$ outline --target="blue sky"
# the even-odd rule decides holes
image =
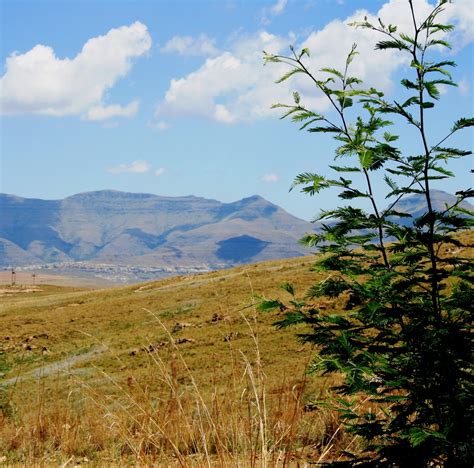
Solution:
[[[311,170],[326,174],[334,146],[328,137],[299,132],[290,122],[278,120],[279,112],[268,107],[276,101],[291,102],[291,92],[298,88],[307,104],[320,112],[328,107],[307,81],[295,80],[280,85],[273,83],[283,70],[276,65],[263,66],[262,51],[287,53],[289,44],[309,47],[312,53],[308,63],[315,72],[323,66],[340,66],[352,43],[357,41],[359,53],[352,71],[394,98],[398,92],[397,84],[406,69],[406,62],[395,54],[371,51],[377,37],[369,32],[348,28],[347,23],[368,14],[409,28],[407,0],[277,0],[269,1],[205,0],[171,1],[111,0],[15,1],[1,0],[1,51],[0,70],[1,142],[0,191],[21,196],[54,199],[90,190],[111,189],[174,196],[192,194],[228,202],[258,193],[301,218],[310,219],[321,209],[335,206],[337,200],[332,193],[313,199],[288,190],[296,173]],[[451,39],[454,46],[448,58],[459,62],[453,77],[460,87],[445,90],[431,126],[433,140],[450,126],[452,120],[473,114],[472,88],[474,21],[471,0],[458,0],[447,6],[445,18],[458,26]],[[472,185],[469,160],[456,162],[457,178],[438,187],[452,192]],[[401,125],[401,146],[416,153],[417,141],[406,125]],[[416,8],[421,19],[435,1],[416,0]],[[451,142],[472,150],[472,140],[466,132]]]

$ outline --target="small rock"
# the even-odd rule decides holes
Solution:
[[[233,340],[237,338],[238,338],[239,334],[238,332],[232,332],[227,335],[224,336],[223,340],[224,342],[228,342]]]
[[[173,327],[171,331],[172,333],[176,333],[181,330],[185,328],[191,327],[194,325],[190,323],[185,323],[177,322]]]
[[[151,353],[167,345],[167,342],[163,341],[162,341],[157,344],[151,344],[147,346],[141,348],[142,351],[149,353]]]
[[[175,340],[175,344],[180,344],[189,343],[193,343],[197,340],[190,338],[177,338],[179,339]]]
[[[223,315],[218,313],[214,313],[212,317],[211,322],[216,322],[224,319],[224,317]]]

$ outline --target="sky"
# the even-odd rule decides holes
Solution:
[[[334,193],[324,193],[315,199],[289,189],[296,174],[310,170],[328,176],[335,143],[326,135],[304,133],[288,120],[280,120],[281,111],[269,108],[276,102],[292,103],[292,92],[298,89],[306,106],[332,116],[328,104],[309,81],[300,76],[280,84],[274,82],[287,70],[283,64],[263,64],[263,51],[288,55],[290,45],[311,50],[307,65],[317,75],[322,67],[340,68],[353,43],[357,43],[359,54],[352,64],[352,73],[393,99],[402,95],[398,81],[409,73],[407,59],[391,51],[373,51],[378,37],[372,32],[351,27],[347,23],[366,17],[400,25],[399,30],[409,30],[410,20],[407,0],[278,0],[267,1],[220,0],[32,0],[0,0],[0,157],[0,192],[35,198],[58,199],[81,192],[108,189],[171,196],[193,195],[231,202],[257,193],[302,219],[312,219],[321,208],[332,208],[339,203]],[[458,63],[452,78],[460,85],[456,88],[443,87],[440,103],[428,117],[429,137],[432,144],[460,117],[473,115],[473,69],[474,9],[470,0],[455,0],[446,6],[443,19],[456,25],[455,31],[448,36],[454,48],[442,56]],[[471,161],[465,158],[452,165],[457,177],[436,187],[452,192],[472,186]],[[420,144],[414,132],[403,122],[392,133],[400,134],[400,147],[416,155]],[[421,18],[434,6],[434,0],[415,0],[417,15]],[[473,144],[471,134],[466,131],[451,142],[471,151]]]

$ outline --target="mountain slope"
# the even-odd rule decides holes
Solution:
[[[60,200],[27,199],[10,195],[0,195],[0,266],[18,266],[42,263],[87,261],[95,264],[128,265],[169,269],[181,272],[213,269],[266,260],[292,257],[307,254],[309,250],[299,245],[298,241],[306,232],[314,230],[316,226],[295,217],[259,196],[253,196],[231,203],[191,196],[169,197],[104,190],[79,194]],[[423,196],[415,195],[401,200],[395,208],[416,217],[425,212],[426,204]],[[456,198],[448,193],[434,190],[432,194],[434,210],[444,210],[446,203],[452,204]],[[472,205],[464,201],[463,206],[472,209]],[[401,218],[400,222],[413,222]]]
[[[75,195],[62,200],[49,200],[27,199],[9,195],[0,195],[0,210],[2,217],[0,224],[0,238],[16,245],[24,253],[0,255],[0,265],[24,265],[34,260],[41,262],[85,261],[119,264],[190,266],[203,266],[211,268],[234,265],[245,262],[291,257],[307,253],[296,241],[305,233],[313,228],[310,224],[289,214],[277,206],[258,196],[249,197],[233,203],[226,203],[192,196],[180,197],[165,197],[148,194],[136,194],[113,191],[99,191]]]

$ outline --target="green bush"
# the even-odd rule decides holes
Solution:
[[[404,102],[390,101],[374,88],[364,89],[361,80],[350,75],[351,62],[356,59],[357,49],[355,44],[347,57],[345,69],[324,68],[315,76],[304,63],[309,50],[292,51],[290,56],[265,54],[265,61],[286,63],[291,69],[279,81],[283,81],[298,73],[310,78],[317,92],[326,95],[334,111],[328,115],[318,114],[305,107],[299,94],[295,91],[293,104],[275,104],[290,119],[311,133],[330,133],[338,144],[331,167],[336,176],[332,179],[311,172],[297,175],[293,187],[300,186],[305,194],[313,196],[330,187],[338,189],[340,198],[351,204],[321,213],[322,229],[305,237],[302,242],[322,252],[314,268],[328,273],[326,279],[313,285],[302,300],[297,298],[290,284],[283,285],[290,296],[288,303],[261,299],[260,310],[283,310],[278,328],[305,323],[307,331],[298,335],[302,341],[316,345],[319,353],[309,368],[311,372],[324,374],[337,373],[343,376],[343,383],[334,389],[338,396],[334,399],[348,429],[367,440],[367,450],[378,453],[375,463],[399,466],[425,466],[434,461],[450,466],[472,466],[473,375],[471,334],[472,314],[472,262],[468,257],[447,255],[445,246],[463,248],[459,232],[472,226],[472,213],[461,207],[462,201],[473,194],[471,190],[457,192],[457,201],[441,211],[433,207],[431,181],[454,177],[448,166],[453,159],[469,156],[472,152],[448,146],[447,141],[452,135],[474,124],[474,118],[459,118],[444,135],[430,136],[425,113],[434,113],[440,95],[439,86],[455,86],[448,69],[456,65],[452,60],[428,60],[450,45],[443,39],[454,26],[439,23],[439,14],[448,3],[444,0],[420,23],[410,0],[406,10],[413,20],[413,34],[398,33],[396,25],[372,24],[365,20],[354,25],[382,35],[376,47],[380,51],[394,49],[410,58],[410,77],[400,80],[410,95]],[[397,145],[396,125],[407,123],[414,128],[423,149],[422,154],[405,154]],[[397,210],[401,198],[419,193],[426,201],[426,209],[422,216],[414,218]],[[345,309],[334,314],[317,309],[317,301],[323,297],[346,299]],[[388,188],[388,196],[374,192],[376,178],[383,178]],[[368,200],[371,210],[354,207],[354,200]],[[362,185],[349,180],[347,174],[356,174]],[[365,454],[352,455],[361,461]]]

